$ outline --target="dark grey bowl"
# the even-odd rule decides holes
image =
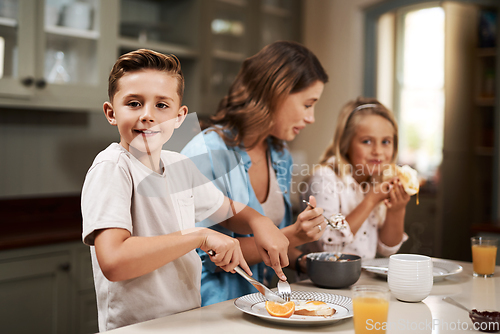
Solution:
[[[336,261],[328,260],[334,258],[335,258],[334,253],[324,252],[318,253],[311,253],[306,256],[308,275],[312,282],[316,285],[323,288],[345,288],[357,282],[361,273],[361,257],[356,255],[344,254]],[[340,260],[349,260],[347,261],[338,261]]]

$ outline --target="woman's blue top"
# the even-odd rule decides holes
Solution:
[[[181,153],[191,158],[203,174],[213,182],[228,198],[247,205],[264,215],[262,207],[253,190],[249,177],[248,171],[252,163],[250,157],[246,151],[239,147],[227,146],[218,133],[209,128],[196,135],[185,147]],[[198,249],[198,253],[202,260],[201,292],[202,306],[208,305],[240,297],[247,294],[257,292],[254,287],[239,275],[226,272],[215,266],[206,253]],[[285,202],[285,215],[278,228],[282,228],[292,223],[292,213],[290,199],[290,193],[292,160],[290,152],[285,148],[281,151],[276,151],[270,143],[270,155],[272,166],[275,172]],[[252,235],[240,235],[213,223],[208,219],[197,224],[197,226],[204,226],[233,237],[243,237]],[[264,269],[266,265],[262,262],[250,267],[253,273],[253,277],[261,282],[264,282]],[[269,267],[266,272],[268,282],[275,272]]]

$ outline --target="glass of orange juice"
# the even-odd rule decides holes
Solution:
[[[356,334],[371,333],[385,333],[388,326],[387,322],[390,296],[389,288],[383,286],[367,285],[359,285],[352,288],[353,313],[354,319],[354,328]]]
[[[471,240],[472,251],[473,265],[473,276],[478,277],[491,277],[494,275],[498,242],[498,239],[489,237],[472,237]]]

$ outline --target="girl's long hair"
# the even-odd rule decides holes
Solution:
[[[301,44],[289,41],[279,41],[266,46],[253,56],[246,59],[230,88],[227,96],[222,99],[216,113],[211,119],[212,123],[220,126],[213,129],[222,137],[228,146],[238,146],[250,149],[254,147],[261,141],[268,137],[274,124],[273,115],[278,105],[290,94],[296,93],[308,88],[318,80],[324,83],[328,82],[328,76],[319,61],[313,53]],[[272,137],[272,143],[274,147],[280,150],[284,147],[283,141]]]

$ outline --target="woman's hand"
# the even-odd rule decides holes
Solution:
[[[309,196],[309,202],[315,208],[308,207],[302,212],[298,215],[297,220],[291,227],[294,227],[293,236],[289,237],[291,246],[295,247],[306,243],[318,240],[323,233],[326,227],[326,222],[323,216],[323,209],[316,207],[316,200],[314,196]]]
[[[270,219],[266,217],[262,217],[259,223],[254,225],[253,232],[256,246],[265,264],[273,268],[279,278],[283,280],[287,279],[281,268],[289,266],[288,252],[289,240]]]
[[[269,218],[262,215],[250,207],[234,201],[233,205],[236,209],[237,214],[224,222],[221,225],[239,234],[248,234],[252,233],[254,236],[251,245],[252,248],[249,255],[248,250],[249,244],[242,240],[242,247],[246,252],[247,260],[251,263],[256,260],[255,255],[259,257],[258,262],[264,261],[265,264],[273,268],[279,278],[286,280],[286,277],[281,269],[289,265],[288,253],[288,248],[289,242],[287,238]]]
[[[247,263],[244,258],[241,250],[239,241],[236,239],[215,231],[205,228],[206,236],[200,248],[207,253],[211,249],[216,255],[210,255],[211,261],[225,271],[235,273],[234,268],[238,265],[250,275],[253,275]]]
[[[396,212],[405,209],[407,204],[410,200],[411,196],[406,193],[402,184],[399,180],[400,179],[396,179],[391,181],[392,185],[392,188],[389,194],[389,198],[385,199],[384,202],[387,207],[388,211]]]

